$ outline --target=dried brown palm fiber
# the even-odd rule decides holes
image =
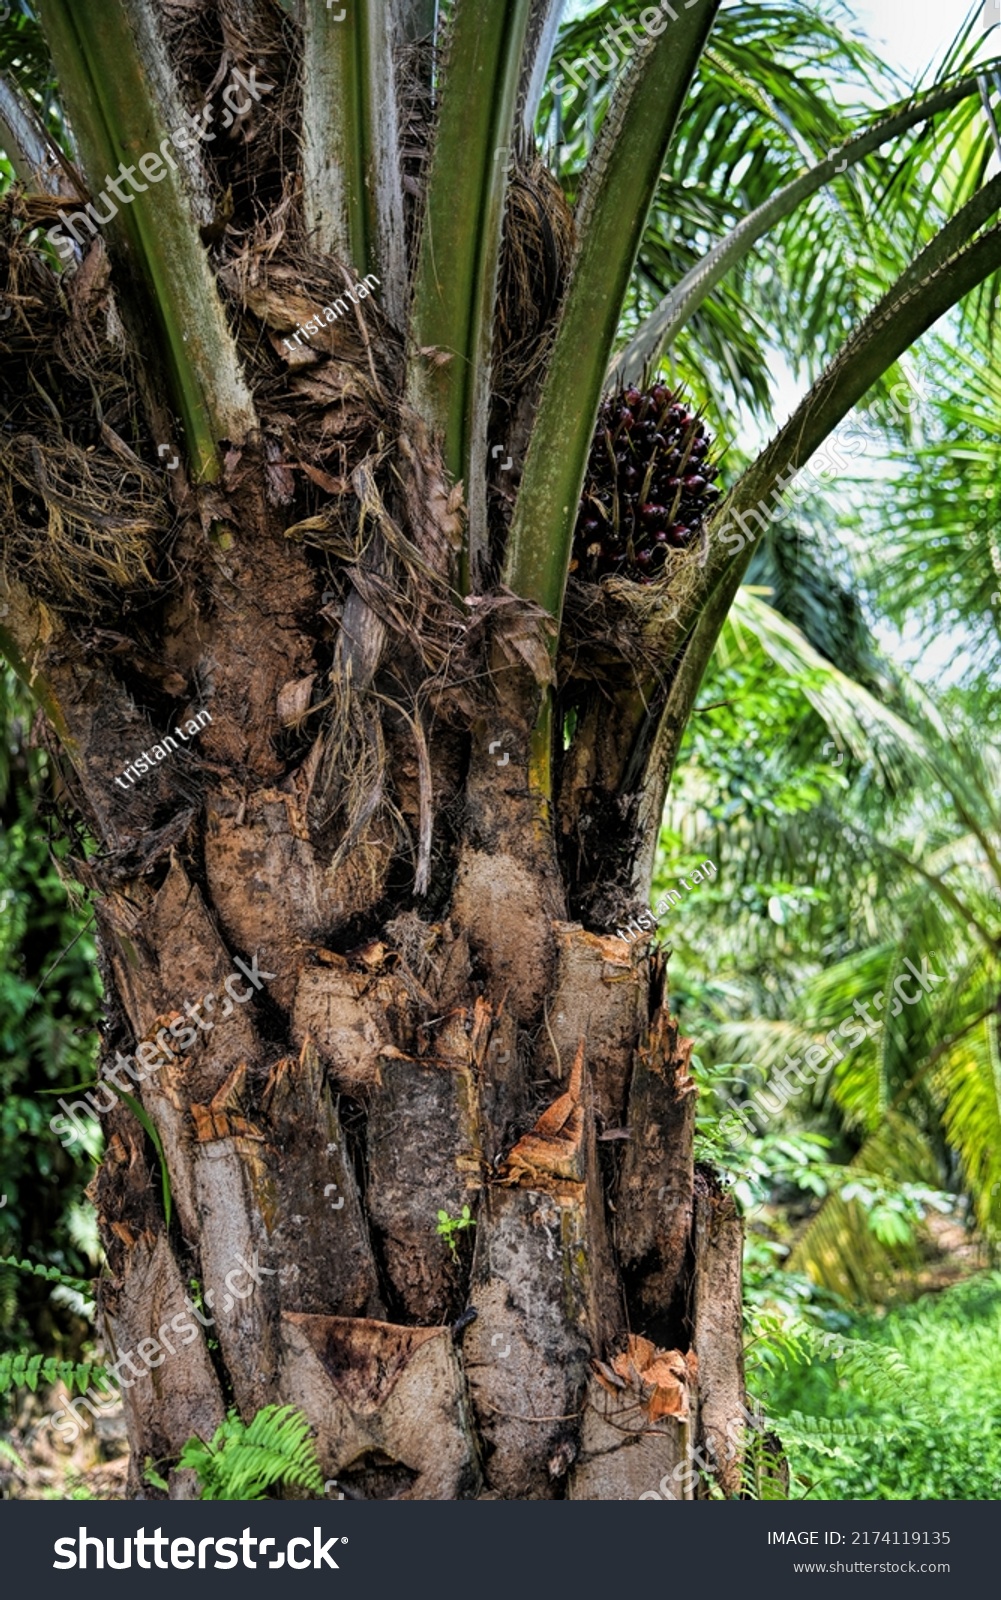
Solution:
[[[318,260],[300,239],[290,193],[276,216],[244,237],[239,250],[219,273],[220,282],[240,311],[238,338],[259,414],[266,426],[283,441],[287,461],[302,475],[299,481],[304,493],[310,485],[343,491],[344,481],[374,447],[378,430],[386,424],[394,408],[390,395],[399,392],[399,349],[380,311],[377,289],[355,307],[344,290],[352,278],[330,258]],[[339,299],[345,312],[294,345],[293,333]],[[321,495],[307,493],[299,511],[321,507]]]
[[[32,229],[56,220],[52,210],[60,204],[77,205],[75,197],[28,196],[16,184],[0,201],[0,291],[9,302],[22,294],[31,294],[37,303],[32,307],[30,327],[16,323],[12,328],[6,318],[0,325],[0,344],[5,352],[3,379],[9,388],[10,374],[7,368],[7,355],[18,332],[30,335],[30,329],[43,322],[48,324],[45,336],[50,342],[55,327],[65,319],[65,306],[60,303],[56,277],[47,263],[39,255]]]
[[[440,63],[440,52],[430,39],[399,47],[396,52],[394,63],[398,102],[404,191],[416,201],[423,199],[425,178],[432,144],[435,105],[432,84],[436,69]],[[419,224],[420,204],[413,207],[415,223]],[[408,244],[414,244],[416,239],[409,237]]]
[[[395,66],[400,133],[400,149],[403,183],[407,250],[412,260],[415,256],[423,215],[423,204],[435,122],[434,78],[441,61],[441,49],[429,39],[402,46],[395,54]]]
[[[351,662],[330,673],[328,696],[321,706],[327,717],[317,745],[321,753],[317,777],[309,801],[309,821],[318,831],[337,831],[338,841],[328,870],[333,873],[362,842],[370,826],[389,813],[397,846],[405,841],[405,828],[388,792],[386,754],[379,707],[353,681]]]
[[[115,302],[110,263],[103,241],[95,241],[73,272],[65,276],[63,283],[70,314],[58,337],[58,353],[71,370],[87,377],[100,392],[102,409],[106,412],[116,403],[110,394],[116,383],[114,367],[119,368],[120,386],[129,403],[128,413],[137,419],[139,414],[138,374],[134,370]],[[138,421],[133,431],[137,437],[140,431]]]
[[[445,667],[436,678],[425,678],[426,664],[417,650],[402,649],[365,600],[356,595],[357,606],[345,605],[346,624],[338,657],[329,679],[328,720],[322,738],[321,770],[310,812],[320,825],[334,818],[343,830],[334,860],[336,864],[365,839],[369,827],[382,839],[390,828],[397,847],[412,855],[414,863],[414,891],[421,896],[430,890],[434,785],[425,724],[429,685],[445,682]],[[366,618],[369,655],[365,660],[365,643],[356,651],[358,618]],[[362,680],[373,660],[382,661],[382,670],[367,684]],[[395,759],[388,770],[384,739],[391,733]],[[377,536],[372,554],[374,565],[386,555]],[[360,652],[363,662],[356,676],[356,657]],[[401,756],[404,749],[412,752],[413,760]]]
[[[417,701],[422,680],[441,671],[448,657],[448,626],[455,630],[456,610],[446,586],[388,512],[375,476],[379,463],[374,457],[355,470],[351,483],[358,509],[356,557],[343,568],[351,587],[343,608],[341,628],[329,677],[329,714],[323,735],[324,751],[312,801],[314,815],[325,820],[339,812],[346,821],[346,833],[338,850],[344,851],[387,798],[385,784],[381,727],[375,737],[376,716],[371,702],[387,699],[408,722],[413,733],[421,779],[421,816],[418,878],[426,887],[430,845],[430,770]],[[387,697],[374,693],[373,684],[391,646],[393,693]],[[312,540],[322,539],[322,529],[288,530]],[[344,551],[345,528],[330,528],[339,550]]]
[[[568,578],[556,674],[561,687],[574,679],[621,684],[624,667],[632,671],[638,679],[662,679],[679,642],[679,620],[683,607],[699,585],[701,569],[698,547],[671,552],[661,577],[646,585],[611,576],[596,584]]]
[[[330,257],[317,257],[303,234],[297,208],[296,186],[289,180],[281,200],[267,218],[242,235],[230,229],[230,258],[218,273],[220,283],[238,312],[238,338],[259,414],[287,443],[290,454],[317,467],[339,450],[341,477],[371,448],[373,431],[385,422],[392,410],[391,396],[400,390],[401,347],[382,316],[378,288],[368,284],[366,297],[353,304],[346,290],[358,280]],[[292,336],[314,317],[320,324],[297,344]],[[340,314],[329,324],[320,314],[340,300]],[[351,444],[358,440],[360,452],[350,459]]]
[[[206,5],[204,0],[158,0],[159,21],[169,44],[171,60],[176,74],[184,86],[191,87],[210,78],[218,55],[219,25],[214,6]]]
[[[28,197],[14,189],[0,201],[0,290],[12,308],[12,316],[0,323],[0,361],[5,409],[15,430],[43,432],[55,421],[70,433],[84,421],[94,433],[103,419],[128,419],[136,425],[121,429],[136,441],[141,437],[136,397],[136,375],[113,304],[108,260],[102,240],[94,239],[80,263],[70,272],[57,274],[39,250],[34,224],[55,220],[44,197]],[[64,195],[52,203],[77,207],[79,201]]]
[[[0,493],[5,527],[9,530],[3,559],[18,562],[32,591],[56,606],[75,610],[120,605],[127,595],[156,588],[159,547],[170,525],[161,483],[154,472],[138,463],[129,466],[110,448],[84,450],[64,438],[53,444],[26,432],[0,444]]]
[[[432,952],[441,942],[441,927],[425,922],[416,912],[406,911],[394,919],[385,923],[383,931],[402,958],[402,963],[421,985],[433,969],[434,961]]]
[[[16,564],[36,594],[57,609],[120,616],[123,605],[158,593],[172,518],[162,474],[140,458],[154,449],[137,399],[135,371],[113,312],[103,245],[96,241],[73,273],[58,277],[19,228],[17,197],[0,209],[0,228],[8,226],[0,250],[8,285],[14,288],[13,315],[0,326],[4,426],[0,441],[0,509],[4,534],[2,560]]]
[[[297,149],[301,96],[298,65],[302,41],[296,21],[271,0],[219,0],[218,12],[222,38],[214,75],[204,88],[203,99],[213,106],[217,139],[205,146],[222,195],[212,241],[226,249],[226,223],[249,225],[281,198],[286,186],[291,154]],[[238,87],[238,94],[227,96],[231,83]]]
[[[251,68],[256,68],[259,75],[265,72],[277,72],[288,52],[290,18],[275,0],[217,0],[216,8],[223,46],[223,57],[216,72],[220,83],[224,82],[234,67],[247,75]]]
[[[279,153],[293,149],[298,97],[298,28],[275,0],[160,0],[160,17],[168,44],[172,69],[180,85],[183,102],[191,115],[201,116],[206,103],[213,107],[208,129],[216,136],[200,145],[202,161],[215,178],[220,200],[220,221],[231,208],[239,221],[250,222],[258,202],[274,202],[275,175],[288,167],[288,161],[276,159]],[[221,96],[237,70],[257,88],[266,87],[246,113],[229,112]],[[237,98],[241,104],[248,96],[242,91]]]
[[[326,557],[334,595],[341,595],[338,638],[324,696],[310,710],[325,718],[313,752],[309,807],[313,825],[339,834],[334,863],[369,843],[372,882],[383,868],[386,829],[398,844],[410,840],[387,775],[382,715],[397,715],[409,728],[416,755],[418,786],[417,888],[427,885],[430,855],[431,777],[421,713],[423,685],[443,673],[457,633],[459,613],[448,587],[460,532],[461,495],[447,489],[439,462],[430,462],[417,418],[405,425],[393,396],[399,393],[400,346],[379,310],[378,291],[329,325],[325,320],[292,350],[283,341],[324,307],[341,299],[352,279],[334,260],[317,258],[301,238],[295,208],[288,203],[280,215],[248,234],[219,276],[245,316],[239,335],[252,372],[257,406],[306,482],[296,501],[308,510],[286,529],[286,536],[307,543]],[[385,441],[397,436],[399,459]],[[337,610],[331,601],[324,614],[332,620]]]
[[[279,348],[277,341],[341,298],[343,309],[332,323],[325,324],[296,349],[319,355],[362,358],[375,387],[380,390],[389,376],[398,377],[403,349],[382,314],[378,285],[368,284],[359,308],[347,293],[360,279],[330,256],[317,254],[302,230],[297,211],[295,181],[288,179],[279,205],[247,231],[230,230],[226,263],[219,269],[219,282],[241,308],[265,324],[275,341],[270,348]],[[251,345],[255,366],[262,374],[276,370],[257,339]],[[374,353],[375,369],[369,359],[370,349]]]
[[[405,412],[401,414],[397,446],[405,471],[395,470],[404,500],[406,524],[420,553],[433,572],[450,583],[454,580],[455,560],[462,547],[465,510],[462,486],[448,483],[440,451],[432,445],[423,421],[413,413]]]
[[[289,526],[285,535],[328,553],[341,565],[335,571],[378,619],[395,646],[406,645],[420,666],[420,676],[440,672],[462,618],[448,585],[449,574],[436,570],[388,507],[383,487],[393,452],[387,449],[362,461],[351,474],[351,494],[329,500],[318,513]],[[374,654],[363,671],[369,682],[379,663]],[[427,528],[414,530],[428,548]],[[428,550],[432,560],[442,560],[441,548]],[[353,651],[357,675],[362,663],[357,650]]]
[[[58,223],[60,210],[78,208],[91,197],[81,178],[79,193],[69,192],[67,175],[61,175],[63,192],[51,195],[26,190],[15,184],[3,199],[3,210],[9,215],[24,223],[27,228],[41,227],[48,228]],[[12,253],[19,242],[16,237],[11,242]]]
[[[552,328],[570,268],[574,241],[574,218],[557,181],[541,161],[536,161],[513,172],[509,183],[500,266],[494,359],[496,367],[494,389],[501,398],[512,399],[545,363],[548,345],[546,331]]]
[[[401,718],[410,731],[416,757],[418,834],[414,884],[415,893],[425,896],[429,887],[434,812],[432,772],[428,744],[423,725],[415,703],[414,715],[406,710],[398,699],[390,700],[383,696],[376,697],[388,707],[391,716]],[[403,821],[403,809],[398,809],[398,814]]]

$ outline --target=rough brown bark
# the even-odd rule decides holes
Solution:
[[[741,1285],[743,1228],[733,1198],[721,1190],[712,1173],[701,1167],[696,1176],[693,1240],[695,1268],[692,1285],[694,1344],[699,1363],[699,1441],[715,1464],[718,1481],[726,1493],[734,1497],[740,1494],[743,1463],[744,1376]]]
[[[539,1033],[548,1102],[512,1144],[512,1109],[532,1101],[531,1060],[503,1003],[475,995],[442,1018],[435,994],[454,981],[455,941],[445,929],[427,930],[440,956],[418,977],[388,941],[301,971],[295,1014],[305,1039],[298,1054],[284,1056],[260,1034],[259,1004],[232,1016],[233,1040],[197,1042],[183,1062],[153,1075],[142,1091],[166,1150],[178,1223],[167,1236],[150,1181],[150,1155],[125,1112],[131,1156],[109,1154],[98,1189],[113,1275],[102,1295],[117,1346],[133,1348],[168,1317],[186,1275],[196,1277],[207,1303],[223,1304],[228,1271],[256,1252],[266,1276],[233,1318],[217,1318],[217,1363],[246,1414],[273,1399],[301,1404],[315,1425],[325,1475],[364,1495],[637,1498],[674,1471],[694,1438],[697,1391],[699,1439],[719,1443],[740,1411],[739,1223],[720,1195],[701,1196],[692,1233],[692,1086],[686,1074],[689,1048],[661,1005],[648,1025],[638,1015],[650,982],[623,944],[556,922],[550,934],[562,956],[552,1021]],[[218,1420],[222,1395],[210,1360],[187,1353],[166,1364],[160,1381],[126,1395],[134,1462],[175,1458],[184,1437]],[[630,1326],[666,1348],[688,1348],[691,1326],[701,1362],[690,1417],[648,1417],[644,1385],[610,1395],[593,1367],[623,1351]],[[167,906],[184,903],[188,959],[202,937],[204,964],[185,987],[206,993],[222,976],[197,893],[174,867],[147,918],[170,959]],[[592,1060],[586,1032],[554,1097],[555,1053],[566,1061],[571,999],[581,985],[590,991],[576,1015],[601,1043]],[[476,1215],[475,1246],[463,1234],[455,1257],[434,1230],[439,1206],[456,1216],[466,1202]],[[130,988],[138,1032],[151,1031],[158,973],[148,970]],[[630,1028],[636,1033],[626,1127],[622,1127],[623,1053]],[[448,1326],[469,1304],[477,1315],[453,1341]],[[740,1485],[719,1451],[722,1483],[733,1494]],[[620,1137],[600,1143],[596,1124],[612,1120]],[[145,1230],[123,1223],[141,1201]],[[146,1174],[139,1201],[130,1198],[137,1166]]]
[[[101,1305],[116,1350],[136,1349],[195,1293],[212,1329],[126,1391],[135,1491],[147,1456],[171,1469],[188,1434],[212,1430],[230,1392],[245,1416],[273,1400],[302,1405],[314,1426],[324,1474],[355,1495],[404,1497],[635,1498],[668,1481],[688,1496],[690,1479],[674,1476],[695,1440],[715,1447],[722,1487],[736,1494],[740,1475],[720,1447],[741,1405],[739,1220],[703,1179],[693,1215],[694,1090],[686,1070],[690,1049],[667,1012],[662,965],[624,942],[568,921],[554,849],[526,781],[525,735],[533,690],[524,684],[504,704],[510,758],[500,773],[488,752],[491,718],[474,723],[454,892],[437,923],[402,905],[374,913],[385,879],[372,854],[377,818],[354,857],[328,868],[331,847],[307,820],[301,766],[276,785],[269,756],[258,778],[208,774],[200,824],[190,818],[151,871],[105,893],[99,912],[114,1021],[108,1040],[128,1053],[181,1019],[187,998],[221,994],[235,957],[257,958],[267,981],[244,1005],[203,1010],[213,1024],[141,1085],[141,1098],[161,1137],[175,1219],[166,1227],[153,1148],[124,1106],[110,1112],[111,1145],[95,1189],[110,1262]],[[685,1376],[657,1382],[627,1355],[636,1334]],[[476,1221],[452,1250],[435,1228],[439,1209],[456,1217],[468,1203]],[[260,1264],[254,1291],[234,1307],[230,1279],[239,1262]],[[93,739],[87,709],[68,695],[63,702],[81,739]],[[187,1474],[171,1474],[172,1495],[193,1493]]]

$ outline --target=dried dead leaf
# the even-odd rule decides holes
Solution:
[[[584,1128],[584,1111],[581,1101],[581,1091],[585,1046],[582,1038],[572,1067],[568,1089],[543,1112],[530,1132],[517,1141],[507,1160],[505,1183],[515,1183],[525,1179],[528,1184],[537,1183],[541,1175],[578,1182],[582,1180],[582,1148]]]
[[[334,496],[341,496],[347,493],[349,489],[349,483],[343,478],[335,478],[321,469],[304,461],[297,461],[296,466],[302,471],[319,487]]]
[[[278,718],[282,726],[290,727],[302,721],[308,712],[311,702],[312,690],[316,675],[311,674],[298,680],[290,680],[284,684],[278,694],[277,709]]]
[[[616,1394],[626,1388],[625,1381],[610,1366],[596,1358],[592,1364],[599,1381],[609,1393]]]
[[[610,1370],[604,1363],[594,1362],[597,1377],[611,1393],[614,1384],[634,1390],[651,1423],[667,1416],[686,1420],[690,1412],[689,1392],[697,1380],[697,1359],[694,1352],[683,1353],[677,1350],[660,1350],[648,1338],[630,1334],[625,1350],[613,1357]]]
[[[288,505],[293,501],[295,490],[295,480],[294,473],[282,457],[281,447],[278,441],[267,436],[265,442],[266,464],[265,474],[268,497],[274,505]]]

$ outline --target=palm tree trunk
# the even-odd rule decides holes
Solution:
[[[315,1427],[324,1477],[362,1497],[636,1498],[684,1463],[697,1439],[731,1438],[741,1416],[739,1224],[692,1161],[695,1091],[687,1072],[690,1047],[669,1017],[663,960],[568,921],[566,889],[526,766],[539,685],[522,665],[496,670],[497,714],[472,718],[462,762],[453,725],[430,742],[439,913],[425,921],[410,894],[386,887],[387,822],[375,811],[349,857],[330,870],[328,834],[310,821],[308,786],[320,762],[317,749],[290,779],[276,781],[263,709],[275,704],[289,649],[265,611],[260,572],[294,568],[296,547],[268,532],[261,507],[254,582],[235,577],[200,648],[214,661],[216,690],[197,754],[207,781],[201,819],[163,836],[159,887],[137,873],[103,896],[98,914],[109,998],[108,1064],[160,1033],[175,1053],[136,1089],[161,1142],[172,1202],[167,1220],[155,1146],[125,1103],[106,1115],[107,1151],[95,1188],[108,1262],[99,1305],[117,1359],[131,1352],[141,1373],[124,1392],[135,1492],[147,1457],[169,1471],[190,1433],[211,1430],[232,1402],[247,1416],[272,1400],[300,1404]],[[243,672],[253,636],[261,681],[238,726],[225,688]],[[103,734],[73,705],[82,770],[92,770]],[[493,632],[494,660],[521,660],[510,641],[526,628],[514,610]],[[403,795],[416,761],[399,729],[393,759]],[[440,1211],[457,1220],[467,1205],[476,1224],[447,1237],[436,1228]],[[239,747],[244,781],[214,777]],[[189,1475],[173,1473],[172,1494],[191,1494]],[[712,1378],[701,1405],[697,1357]],[[645,1375],[657,1350],[681,1352]]]

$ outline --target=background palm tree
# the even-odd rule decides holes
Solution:
[[[794,1092],[787,1112],[769,1102],[761,1117],[772,1130],[825,1127],[847,1139],[852,1174],[827,1173],[835,1191],[794,1240],[788,1263],[851,1300],[885,1297],[913,1257],[910,1221],[921,1212],[905,1206],[896,1227],[887,1205],[887,1191],[906,1196],[909,1184],[967,1194],[981,1235],[996,1240],[1001,1189],[997,1137],[1001,1099],[996,1069],[997,903],[1001,896],[992,865],[998,829],[992,774],[997,754],[983,726],[946,728],[935,706],[907,680],[894,684],[899,713],[851,683],[754,594],[741,595],[721,643],[720,665],[703,690],[710,705],[738,684],[736,710],[753,729],[757,710],[748,687],[779,663],[790,673],[786,711],[769,680],[773,735],[758,773],[746,762],[728,796],[714,757],[719,711],[711,709],[668,815],[676,823],[678,848],[717,825],[714,847],[729,887],[730,923],[723,941],[714,938],[716,994],[704,993],[714,1037],[706,1058],[751,1088],[768,1083],[789,1052],[799,1057],[876,995],[892,997],[908,957],[947,979],[892,1016],[820,1073],[814,1092]],[[824,741],[808,724],[820,713],[838,739]],[[799,745],[800,757],[783,747],[786,738]],[[736,1063],[756,1064],[749,1077]],[[706,934],[695,926],[696,949]]]
[[[8,195],[2,245],[10,396],[0,462],[5,503],[3,650],[43,708],[62,801],[90,834],[69,867],[93,897],[107,1010],[103,1063],[183,1021],[182,1003],[219,989],[236,955],[270,974],[260,995],[142,1083],[142,1118],[116,1105],[95,1190],[107,1260],[99,1301],[110,1345],[133,1351],[193,1303],[218,1309],[240,1259],[268,1269],[244,1307],[125,1395],[135,1476],[151,1456],[178,1497],[190,1491],[174,1468],[189,1434],[214,1430],[231,1398],[246,1417],[276,1400],[302,1405],[315,1429],[324,1472],[362,1495],[635,1498],[701,1442],[727,1494],[740,1488],[740,1458],[722,1448],[741,1420],[740,1220],[710,1170],[694,1172],[690,1047],[669,1018],[664,963],[609,933],[646,901],[665,794],[704,670],[753,553],[718,532],[771,496],[924,332],[1001,266],[1000,200],[975,76],[954,61],[944,82],[877,117],[829,98],[807,52],[856,82],[872,61],[823,14],[703,2],[644,38],[575,113],[543,85],[561,6],[542,0],[430,7],[417,0],[332,7],[226,0],[198,10],[121,0],[93,12],[46,0],[40,13],[62,112],[5,81],[4,142],[23,185]],[[595,426],[604,389],[676,353],[725,432],[741,401],[763,402],[770,345],[812,358],[816,339],[830,362],[769,445],[702,514],[650,584],[631,550],[622,575],[591,583],[573,544],[586,472],[612,471],[621,507],[634,444],[607,470]],[[168,145],[177,157],[61,269],[37,228],[102,191],[117,167]],[[202,706],[212,714],[196,745],[125,791],[114,782],[128,761]],[[933,169],[962,145],[965,159],[944,200]],[[260,94],[225,116],[234,70]],[[562,55],[585,48],[593,16],[560,39]],[[197,112],[212,142],[171,141]],[[754,321],[739,314],[750,281],[765,283]],[[44,48],[23,13],[12,36],[36,52]],[[469,1205],[476,1228],[437,1230]],[[541,157],[560,143],[558,182]],[[850,278],[858,306],[835,299]]]

